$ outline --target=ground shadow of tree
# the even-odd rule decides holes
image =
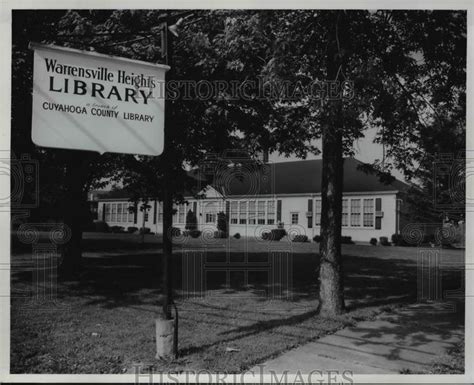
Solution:
[[[149,302],[149,295],[141,296],[140,291],[145,290],[159,297],[161,289],[161,253],[152,251],[127,253],[123,251],[115,255],[97,253],[93,258],[83,258],[83,268],[79,279],[67,282],[59,282],[58,296],[94,296],[93,303],[107,307],[122,306],[133,303],[137,304]],[[345,295],[349,311],[360,307],[397,302],[413,301],[417,299],[417,262],[405,259],[382,259],[371,257],[344,255],[344,273]],[[291,259],[291,283],[283,287],[278,287],[281,283],[270,280],[268,274],[253,275],[252,285],[246,285],[242,276],[236,275],[236,279],[229,281],[227,286],[222,274],[206,274],[206,265],[196,266],[195,270],[203,270],[195,276],[207,282],[203,289],[225,289],[228,293],[245,292],[258,293],[263,302],[275,292],[285,292],[285,298],[295,302],[308,297],[316,298],[318,290],[317,272],[319,255],[308,253],[306,254],[294,254]],[[177,302],[182,296],[192,297],[192,293],[183,293],[183,276],[195,273],[197,271],[182,271],[190,267],[183,267],[182,253],[177,252],[173,259],[173,279],[175,283]],[[443,277],[443,289],[452,290],[461,288],[462,271],[448,270]],[[235,263],[230,267],[238,271],[248,270],[252,273],[253,266],[263,266],[271,273],[272,267],[268,264],[244,264],[235,252],[234,255]],[[12,284],[19,282],[32,282],[32,267],[12,272]],[[248,260],[257,261],[268,261],[268,254],[264,252],[248,254]],[[213,261],[222,258],[218,251],[209,250],[206,259]],[[205,290],[195,294],[199,296],[206,296]],[[223,271],[227,265],[221,264]]]

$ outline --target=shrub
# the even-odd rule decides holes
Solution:
[[[402,246],[403,240],[403,236],[402,238],[401,234],[392,234],[391,239],[392,244],[396,245],[397,246]]]
[[[388,237],[380,237],[379,240],[380,240],[380,244],[383,246],[389,246],[391,245],[389,241],[388,242]]]
[[[186,217],[186,222],[185,229],[188,230],[192,231],[193,230],[197,230],[197,219],[196,215],[192,210],[188,210]]]
[[[130,233],[136,233],[134,232],[138,231],[138,227],[131,226],[127,228],[127,231]]]
[[[411,244],[409,243],[404,240],[402,235],[400,234],[393,234],[391,237],[392,244],[398,246],[403,246],[407,247],[414,246],[418,246],[415,244]]]
[[[141,229],[140,227],[139,233],[142,234],[149,234],[150,232],[150,228],[146,227],[142,227]]]
[[[221,211],[217,215],[217,228],[219,235],[219,236],[215,238],[227,238],[228,232],[227,223],[227,218],[225,213]]]
[[[240,239],[241,237],[240,233],[236,233],[236,235],[235,233],[233,237],[236,239]]]
[[[121,233],[125,231],[125,228],[123,226],[119,226],[115,225],[110,227],[110,231],[113,233]]]
[[[374,246],[378,245],[377,244],[377,239],[375,238],[371,238],[370,240],[370,244]]]
[[[197,230],[191,230],[190,229],[189,234],[192,238],[197,238],[201,235],[201,231]]]
[[[227,234],[220,230],[214,232],[214,238],[227,238]]]
[[[286,230],[279,228],[275,229],[272,229],[270,235],[272,241],[280,241],[283,237],[287,235]]]
[[[322,239],[321,235],[316,235],[313,237],[313,241],[319,243],[320,243]]]
[[[177,237],[181,235],[181,230],[179,228],[173,227],[171,230],[171,236],[173,237]]]
[[[424,235],[422,243],[425,244],[434,244],[438,243],[436,239],[434,234],[428,234]]]
[[[103,221],[94,221],[93,224],[92,231],[97,232],[109,232],[109,227],[107,223]]]
[[[354,242],[352,241],[352,237],[350,236],[341,236],[341,243],[344,244],[353,244]]]
[[[276,241],[280,241],[283,237],[287,235],[286,230],[278,228],[277,229],[273,229],[270,231],[266,231],[262,233],[262,239],[265,240]]]
[[[293,237],[292,242],[308,242],[308,237],[305,235],[297,235]]]

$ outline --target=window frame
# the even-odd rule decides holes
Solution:
[[[343,198],[342,201],[342,206],[341,225],[343,227],[351,227],[350,224],[350,199],[348,198]],[[346,218],[346,224],[344,224],[344,218]],[[346,203],[346,206],[344,206],[344,203]],[[346,211],[344,211],[344,208],[346,208]],[[346,217],[343,216],[346,215]]]
[[[375,228],[375,198],[363,198],[362,207],[362,217],[363,215],[362,222],[362,227],[367,228]],[[372,202],[370,206],[371,210],[370,212],[366,212],[366,204],[367,200]],[[371,225],[367,225],[365,224],[366,220],[366,215],[370,215],[371,217]]]
[[[257,203],[257,223],[258,225],[262,225],[266,224],[267,218],[267,209],[266,200],[258,200]],[[263,210],[261,209],[262,207],[263,204]],[[261,215],[263,212],[263,216]]]
[[[249,200],[248,203],[248,224],[251,225],[256,225],[257,223],[257,200]],[[251,210],[251,204],[253,204],[253,210]]]
[[[299,223],[299,212],[290,212],[290,221],[291,225],[298,225]],[[296,215],[296,222],[293,221],[293,216]]]
[[[350,227],[355,228],[362,228],[362,211],[361,202],[362,198],[351,198],[350,201],[350,209],[349,207],[350,213]],[[353,202],[358,202],[358,212],[353,211]],[[358,224],[353,224],[353,217],[355,217],[358,216]]]
[[[246,225],[247,223],[247,217],[248,213],[247,209],[248,209],[247,201],[239,201],[239,203],[238,208],[239,206],[238,213],[238,224],[242,225]]]
[[[322,204],[322,199],[318,198],[319,199],[315,199],[314,204],[313,212],[314,218],[314,225],[320,227],[321,225]]]
[[[232,200],[234,201],[230,201],[229,214],[229,220],[230,224],[238,224],[239,220],[239,201]],[[235,210],[233,210],[233,205],[235,208]],[[235,219],[235,223],[234,221]]]
[[[271,199],[270,200],[266,200],[265,204],[266,208],[266,224],[270,225],[274,225],[276,222],[276,204],[275,200]],[[272,209],[272,211],[269,210],[270,206]],[[270,212],[272,216],[272,218],[270,218]]]

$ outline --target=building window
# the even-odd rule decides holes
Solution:
[[[256,224],[256,201],[249,201],[248,216],[248,223],[254,225]]]
[[[183,224],[185,224],[185,220],[187,204],[180,204],[178,207],[178,223]]]
[[[163,204],[161,201],[158,206],[158,223],[162,223],[163,221]]]
[[[129,203],[122,203],[122,222],[128,222],[129,220],[130,213],[129,208]]]
[[[104,203],[103,210],[104,208],[104,220],[107,222],[121,223],[134,222],[134,205],[127,202],[119,202],[117,203]],[[145,221],[148,221],[148,212],[144,213]]]
[[[299,218],[299,214],[297,213],[291,213],[291,224],[298,224]]]
[[[173,223],[182,224],[186,223],[185,222],[186,210],[186,205],[184,204],[180,204],[173,206],[174,211],[175,211],[173,215]]]
[[[109,203],[104,203],[104,208],[105,215],[104,217],[106,222],[110,222],[111,220],[111,211],[110,213],[111,208]]]
[[[363,226],[366,227],[373,227],[374,225],[374,199],[364,199],[363,204]]]
[[[230,205],[230,223],[233,224],[237,224],[238,222],[238,202],[236,201],[232,201]]]
[[[342,202],[342,226],[348,226],[349,222],[348,220],[349,218],[349,212],[348,199],[343,199]]]
[[[316,199],[315,202],[314,212],[315,220],[315,225],[318,226],[321,224],[321,201],[320,199]]]
[[[117,206],[117,218],[116,222],[121,222],[122,220],[122,203],[118,203]]]
[[[360,226],[361,209],[360,204],[360,199],[351,199],[351,218],[350,220],[351,226],[357,227]]]
[[[211,201],[211,202],[206,203],[204,207],[205,217],[205,223],[212,223],[212,224],[216,223],[217,219],[217,215],[219,208],[219,203],[215,201]]]
[[[206,203],[204,207],[205,219],[205,223],[209,223],[213,224],[216,223],[217,219],[217,214],[219,206],[218,202],[214,201],[213,201]]]
[[[258,224],[265,224],[265,201],[258,201],[257,206],[257,210]]]
[[[275,223],[275,202],[273,201],[267,201],[267,224],[271,224],[270,225]]]
[[[116,203],[112,203],[111,206],[111,222],[116,222],[117,220],[117,205]]]
[[[246,201],[242,201],[240,202],[239,219],[239,223],[242,224],[246,224],[247,220],[247,203]]]
[[[206,213],[205,218],[205,222],[208,223],[212,223],[212,224],[216,222],[216,214],[210,213]]]

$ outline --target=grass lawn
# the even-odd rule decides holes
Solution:
[[[417,299],[417,248],[352,245],[343,245],[346,304],[349,311],[342,316],[330,319],[319,317],[315,311],[318,305],[317,296],[318,245],[313,243],[298,244],[261,242],[247,239],[210,240],[205,244],[197,240],[179,239],[175,247],[174,268],[177,284],[176,301],[179,312],[179,359],[168,362],[155,360],[154,321],[160,309],[160,237],[147,235],[145,244],[141,246],[139,237],[132,235],[108,235],[86,234],[84,242],[84,269],[79,280],[57,283],[57,301],[44,303],[18,298],[32,291],[32,268],[26,265],[13,269],[12,282],[13,297],[11,312],[11,373],[116,373],[131,372],[136,362],[157,370],[207,369],[216,371],[239,372],[280,354],[291,348],[318,338],[358,321],[372,318],[383,311]],[[206,255],[209,261],[225,261],[226,256],[231,262],[264,261],[270,248],[275,251],[290,253],[292,283],[286,289],[287,297],[280,298],[269,295],[268,280],[261,275],[249,273],[249,284],[245,285],[242,276],[236,273],[229,286],[224,286],[221,277],[209,275],[207,285],[208,289],[202,297],[190,298],[182,289],[182,254]],[[464,273],[458,266],[464,263],[464,250],[442,250],[442,260],[457,267],[443,275],[443,289],[458,289]],[[15,247],[12,258],[13,265],[32,260],[28,250]]]

